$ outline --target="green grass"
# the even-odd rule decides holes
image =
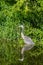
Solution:
[[[29,1],[22,0],[18,1],[20,0],[0,0],[0,65],[43,65],[43,4],[42,6],[43,2],[43,1],[39,0],[36,2],[37,1],[33,1],[27,0]],[[28,51],[25,51],[24,56],[24,60],[25,61],[21,62],[18,60],[21,56],[20,51],[21,53],[21,49],[24,45],[24,43],[23,39],[22,39],[20,34],[21,30],[19,27],[19,25],[22,25],[20,24],[24,25],[24,35],[29,36],[31,39],[32,37],[32,39],[35,44],[35,46],[33,47],[34,48]],[[27,3],[29,4],[26,4]]]

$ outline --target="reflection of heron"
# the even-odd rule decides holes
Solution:
[[[34,44],[30,37],[24,36],[23,32],[24,28],[22,24],[21,26],[18,26],[22,28],[21,32],[22,30],[21,35],[21,36],[23,39],[25,44],[21,51],[22,57],[23,58],[18,60],[22,61],[24,60],[24,51],[29,50],[32,48],[33,48]]]

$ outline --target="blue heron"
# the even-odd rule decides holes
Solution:
[[[21,52],[22,58],[18,60],[20,61],[23,61],[24,59],[24,51],[29,50],[33,48],[35,43],[34,43],[30,37],[26,36],[23,34],[24,28],[24,27],[25,26],[21,25],[18,27],[22,28],[21,33],[21,37],[23,38],[24,42],[25,43],[23,49],[22,47]]]

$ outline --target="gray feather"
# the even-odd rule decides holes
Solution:
[[[24,43],[27,44],[34,44],[31,38],[26,36],[24,36]]]

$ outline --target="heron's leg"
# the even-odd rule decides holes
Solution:
[[[21,54],[24,54],[24,46],[21,51]]]
[[[18,60],[22,61],[24,60],[24,51],[29,50],[32,48],[33,48],[34,45],[27,45],[29,44],[25,45],[24,46],[21,51],[22,57],[23,58]]]
[[[24,59],[24,46],[21,50],[21,54],[23,59]]]
[[[23,61],[24,59],[24,46],[21,50],[21,53],[22,57],[23,58],[19,59],[19,61]]]
[[[25,44],[23,48],[21,50],[21,54],[23,59],[24,57],[24,51],[28,50],[27,49],[27,46],[29,45]]]

